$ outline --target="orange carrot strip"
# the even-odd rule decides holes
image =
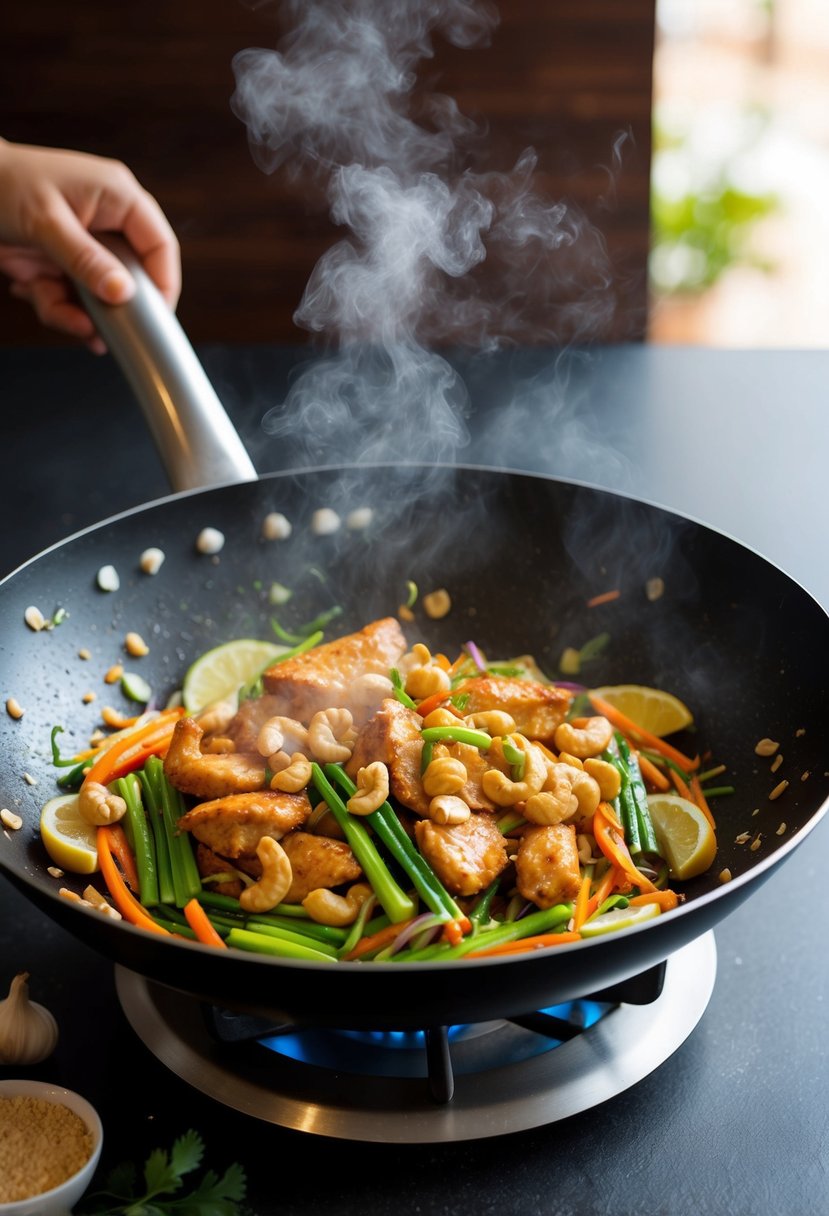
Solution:
[[[696,802],[691,789],[673,767],[670,771],[670,777],[676,789],[680,796],[692,802]]]
[[[585,875],[581,883],[575,904],[573,918],[573,928],[576,932],[580,929],[587,917],[587,912],[590,895],[590,888],[592,880],[590,875]]]
[[[513,955],[546,947],[582,940],[579,931],[564,931],[563,932],[538,935],[477,951],[470,952],[463,957],[467,958],[480,958]]]
[[[449,670],[451,665],[450,661],[446,655],[440,652],[433,656],[433,659],[436,665],[445,671]]]
[[[587,903],[586,915],[578,925],[579,929],[584,921],[594,914],[601,905],[610,895],[618,884],[621,872],[611,863],[600,881],[596,891]]]
[[[632,897],[628,902],[633,906],[637,906],[654,903],[658,905],[662,911],[668,911],[678,906],[679,902],[679,898],[675,892],[671,890],[659,890]]]
[[[111,827],[102,826],[97,829],[96,837],[99,860],[102,873],[113,901],[124,918],[132,924],[158,934],[169,936],[168,931],[156,923],[129,890],[117,869],[111,850]]]
[[[447,701],[450,694],[447,692],[438,692],[429,696],[419,703],[417,707],[417,713],[424,717],[443,705]]]
[[[139,892],[139,879],[135,859],[124,830],[120,823],[110,826],[109,841],[112,853],[120,866],[127,884],[133,892]]]
[[[597,595],[588,600],[586,606],[590,608],[614,601],[620,597],[621,592],[618,588],[610,591]]]
[[[184,905],[183,912],[198,941],[204,944],[225,949],[227,948],[226,944],[212,924],[198,900],[194,897]]]
[[[667,776],[654,764],[646,757],[637,751],[636,753],[643,779],[653,786],[662,791],[670,789],[670,782]]]
[[[694,774],[691,779],[690,786],[694,800],[705,815],[711,827],[716,831],[716,822],[708,804],[701,786],[698,776]]]
[[[645,730],[611,704],[590,691],[588,696],[595,709],[626,734],[631,735],[634,740],[667,757],[687,771],[695,770],[699,765],[699,757],[692,759],[657,736]]]
[[[373,934],[361,938],[347,955],[343,956],[347,962],[379,949],[393,941],[396,936],[412,923],[415,918],[410,919],[399,923],[391,924]]]
[[[175,722],[185,711],[180,708],[175,708],[160,715],[137,730],[127,734],[116,744],[106,750],[93,765],[87,774],[85,780],[106,784],[132,770],[127,754],[139,745],[138,753],[155,754],[147,749],[152,745],[162,746],[172,732]]]
[[[607,803],[602,801],[594,814],[593,821],[593,834],[603,854],[614,866],[618,866],[634,885],[638,886],[642,892],[651,892],[657,889],[653,883],[636,868],[625,843],[623,835],[612,826],[612,812]]]

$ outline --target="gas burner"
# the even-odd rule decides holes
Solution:
[[[227,1106],[270,1123],[335,1138],[391,1143],[423,1143],[470,1140],[521,1131],[555,1122],[610,1100],[651,1073],[685,1041],[702,1017],[713,990],[717,955],[712,931],[670,956],[665,966],[607,992],[507,1020],[417,1031],[381,1032],[274,1026],[255,1018],[205,1008],[196,1000],[118,967],[115,978],[120,1002],[133,1029],[159,1060],[190,1085]]]

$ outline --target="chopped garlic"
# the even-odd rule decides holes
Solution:
[[[265,540],[280,540],[289,538],[292,531],[292,526],[289,520],[282,514],[278,512],[272,512],[265,516],[262,525],[262,535]]]
[[[217,529],[210,527],[206,527],[199,534],[196,540],[196,549],[201,553],[205,555],[212,556],[218,554],[225,544],[225,537],[223,533]]]
[[[145,574],[152,575],[157,574],[165,559],[165,554],[160,548],[154,547],[150,547],[142,552],[139,561],[139,567]]]
[[[313,512],[311,523],[311,530],[316,535],[329,535],[338,531],[341,525],[341,520],[338,514],[330,508],[321,508]]]
[[[99,568],[96,578],[98,587],[103,591],[108,592],[113,592],[118,590],[120,586],[120,579],[116,570],[113,565],[106,565]]]

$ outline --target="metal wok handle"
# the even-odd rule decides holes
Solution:
[[[121,305],[107,305],[82,286],[75,284],[85,307],[131,385],[147,421],[174,491],[188,490],[237,481],[255,481],[258,475],[241,441],[179,322],[152,282],[128,243],[107,233],[102,240],[126,266],[137,285],[132,299]]]

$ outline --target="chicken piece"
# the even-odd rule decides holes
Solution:
[[[261,788],[265,781],[265,761],[261,756],[242,752],[206,754],[201,751],[203,731],[193,718],[185,717],[177,721],[164,763],[164,771],[169,781],[176,789],[199,798],[216,798],[226,794],[250,792]]]
[[[580,888],[580,872],[575,827],[571,824],[558,824],[549,826],[534,826],[523,833],[515,859],[517,888],[522,896],[543,909],[575,900]]]
[[[360,631],[321,645],[274,665],[263,674],[265,693],[277,698],[274,714],[294,718],[306,724],[317,711],[334,707],[349,708],[357,723],[363,723],[386,693],[379,691],[374,701],[366,695],[364,676],[388,676],[406,650],[406,642],[396,618],[384,618],[368,625]]]
[[[283,716],[281,707],[284,701],[279,697],[265,694],[242,702],[232,720],[225,728],[225,733],[234,740],[238,752],[258,752],[257,743],[261,727],[270,719],[277,716]]]
[[[429,799],[423,790],[420,774],[423,741],[421,736],[422,720],[418,714],[393,698],[387,698],[358,734],[351,757],[346,765],[346,771],[355,780],[359,769],[379,760],[386,764],[389,771],[390,794],[403,805],[421,815],[428,814]]]
[[[468,715],[495,709],[506,711],[514,719],[518,731],[531,739],[539,740],[550,746],[554,745],[555,730],[565,718],[571,702],[571,692],[552,685],[547,685],[528,680],[494,676],[479,676],[462,682],[455,691],[455,695],[468,697],[463,712]]]
[[[358,879],[363,872],[349,845],[343,841],[299,831],[294,831],[282,839],[281,844],[291,863],[293,875],[292,883],[283,901],[287,903],[299,903],[314,889],[335,887]]]
[[[237,870],[243,870],[255,879],[261,876],[262,866],[258,858],[236,858],[231,861],[212,851],[207,845],[197,842],[195,853],[196,861],[199,873],[203,878],[211,875],[226,873],[232,867]],[[237,898],[246,885],[241,878],[234,878],[226,882],[210,884],[210,889],[218,893]]]
[[[179,829],[191,832],[195,839],[206,845],[214,852],[228,858],[255,857],[258,843],[266,835],[278,840],[305,822],[311,813],[311,804],[305,791],[294,794],[268,790],[241,794],[232,794],[199,804],[184,815],[179,821]]]
[[[415,823],[415,835],[420,852],[430,864],[449,891],[462,896],[474,895],[490,884],[506,867],[509,861],[503,837],[492,815],[485,812],[473,814],[462,823],[451,826],[441,826],[425,818]]]

